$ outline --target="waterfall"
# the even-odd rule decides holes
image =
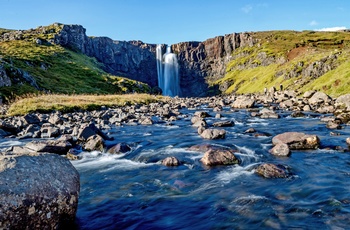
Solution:
[[[156,50],[157,67],[158,79],[158,86],[162,89],[163,95],[168,96],[179,96],[180,92],[179,87],[180,89],[179,78],[179,67],[177,58],[175,54],[171,52],[171,47],[167,45],[166,52],[163,56],[162,49],[162,45],[157,45]]]

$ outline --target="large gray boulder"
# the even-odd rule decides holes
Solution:
[[[317,149],[320,143],[319,137],[315,135],[310,135],[300,132],[286,132],[281,134],[274,136],[272,140],[273,145],[277,145],[283,143],[288,145],[289,149],[293,150],[294,149]]]
[[[20,156],[10,155],[0,156],[0,229],[63,229],[73,224],[77,209],[80,186],[79,174],[69,161],[65,158],[56,154],[35,154],[34,156],[24,155]]]
[[[247,96],[239,96],[239,98],[238,96],[234,102],[233,101],[232,107],[234,108],[238,108],[242,109],[247,108],[252,108],[255,104],[255,100]]]
[[[224,139],[226,134],[226,131],[222,129],[204,129],[206,130],[202,130],[204,131],[200,133],[200,136],[205,139],[211,139],[209,140],[216,139]]]
[[[317,92],[312,95],[313,96],[309,99],[309,103],[310,105],[314,105],[321,104],[330,103],[332,100],[328,95],[322,92]]]
[[[345,94],[347,95],[343,95],[337,98],[335,102],[336,107],[344,108],[345,109],[349,111],[350,111],[350,94]]]

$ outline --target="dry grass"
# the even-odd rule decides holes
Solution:
[[[120,106],[134,104],[148,104],[153,102],[162,101],[166,100],[166,97],[150,95],[148,94],[135,94],[113,95],[67,95],[52,94],[46,95],[34,96],[23,98],[18,99],[10,105],[10,107],[7,113],[8,116],[21,115],[33,112],[47,112],[56,111],[69,112],[83,110],[91,110],[100,108],[102,106]]]

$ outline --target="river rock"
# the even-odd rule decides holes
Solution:
[[[199,145],[195,145],[188,148],[189,151],[196,151],[204,153],[211,149],[216,149],[219,147],[208,144],[201,144]]]
[[[200,160],[203,164],[209,166],[222,165],[239,164],[239,161],[234,154],[234,152],[233,150],[223,149],[209,149]]]
[[[275,136],[272,140],[273,145],[276,145],[280,143],[283,143],[288,145],[290,149],[315,149],[319,146],[320,142],[319,137],[315,135],[309,135],[304,133],[298,132],[287,132]]]
[[[40,120],[36,114],[25,114],[27,115],[23,116],[24,121],[28,124],[36,124],[40,123]]]
[[[289,173],[286,167],[282,165],[277,165],[270,163],[262,163],[264,164],[260,164],[255,170],[255,171],[257,174],[266,178],[285,178],[289,176]]]
[[[94,151],[94,150],[102,152],[104,148],[104,141],[102,137],[96,134],[97,135],[90,136],[87,140],[83,147],[86,151]]]
[[[232,107],[235,108],[242,108],[240,109],[246,108],[250,108],[254,107],[255,101],[255,99],[245,96],[239,96],[239,98],[238,96],[234,102],[233,101]]]
[[[349,147],[350,145],[350,137],[346,138],[346,143]]]
[[[328,95],[322,92],[317,92],[312,95],[312,96],[309,100],[309,104],[312,105],[329,103],[333,100],[328,96]]]
[[[236,124],[232,121],[221,121],[213,123],[213,126],[216,127],[232,127]]]
[[[19,132],[19,128],[12,124],[6,121],[0,120],[0,129],[1,129],[12,134],[17,134]]]
[[[129,145],[123,142],[124,143],[119,143],[115,145],[110,148],[109,148],[107,152],[111,154],[116,154],[125,153],[131,151],[131,149]]]
[[[91,123],[87,125],[83,125],[78,131],[78,133],[77,135],[78,139],[85,141],[90,137],[95,135],[99,135],[101,137],[105,140],[109,140],[112,139],[108,137],[108,136],[95,126],[95,124]]]
[[[64,121],[60,115],[56,113],[55,114],[51,114],[50,118],[49,116],[48,122],[54,125],[61,125],[65,122]]]
[[[274,111],[266,108],[265,108],[263,108],[260,112],[260,117],[264,119],[270,119],[268,118],[277,119],[281,117]]]
[[[60,130],[52,125],[51,123],[46,123],[44,124],[43,124],[40,130],[41,136],[41,138],[47,138],[58,137],[60,134]]]
[[[162,165],[167,166],[176,166],[180,165],[180,161],[175,157],[167,157],[161,161]]]
[[[210,117],[212,116],[207,113],[208,112],[202,111],[196,111],[194,114],[194,116],[202,118]]]
[[[312,97],[312,96],[317,92],[313,90],[311,91],[307,91],[303,94],[303,98],[307,98],[308,99]]]
[[[330,129],[341,129],[341,125],[336,121],[335,120],[333,121],[331,120],[327,122],[326,127]]]
[[[346,109],[348,111],[350,111],[350,94],[347,94],[340,96],[336,99],[335,104],[336,107],[338,107]]]
[[[269,152],[273,155],[277,156],[281,156],[285,157],[286,156],[290,156],[291,152],[287,144],[283,143],[279,143],[275,145]]]
[[[69,161],[65,158],[55,154],[39,154],[36,156],[0,156],[0,225],[0,229],[65,229],[69,226],[73,226],[77,209],[79,193],[80,189],[79,174]]]
[[[224,139],[226,134],[226,131],[222,129],[206,129],[200,134],[202,138],[209,139]]]
[[[68,151],[72,146],[72,144],[71,143],[67,141],[52,140],[48,140],[46,141],[32,141],[23,146],[31,151],[38,152],[44,152],[60,154],[66,154]]]

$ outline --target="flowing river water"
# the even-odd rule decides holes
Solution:
[[[129,153],[115,155],[95,152],[82,152],[82,159],[71,162],[80,173],[81,190],[77,215],[77,225],[79,229],[261,229],[347,229],[350,225],[350,157],[348,152],[335,150],[335,145],[347,149],[345,139],[350,136],[350,129],[347,125],[340,130],[329,130],[319,118],[325,115],[309,113],[305,118],[291,118],[290,112],[278,111],[281,119],[263,119],[250,116],[250,112],[243,110],[233,110],[226,108],[220,112],[224,117],[220,119],[214,118],[216,112],[203,106],[203,109],[214,117],[207,118],[208,125],[219,120],[232,120],[236,125],[232,127],[225,127],[227,138],[218,140],[206,140],[197,135],[197,129],[191,126],[191,118],[195,110],[182,109],[180,119],[169,125],[160,122],[149,126],[127,126],[115,127],[107,132],[115,141],[128,143],[133,149]],[[294,150],[290,157],[275,157],[267,151],[272,148],[271,140],[273,136],[287,131],[294,131],[318,135],[322,144],[318,150]],[[206,167],[199,161],[204,153],[187,150],[192,146],[199,144],[211,144],[240,150],[236,155],[241,161],[240,165]],[[283,179],[266,179],[254,173],[254,169],[262,162],[286,165],[294,175]],[[158,162],[168,156],[175,156],[181,161],[181,165],[176,167],[165,167]],[[258,132],[272,135],[255,136],[244,132],[249,128],[254,128]],[[332,131],[340,135],[329,135]]]

